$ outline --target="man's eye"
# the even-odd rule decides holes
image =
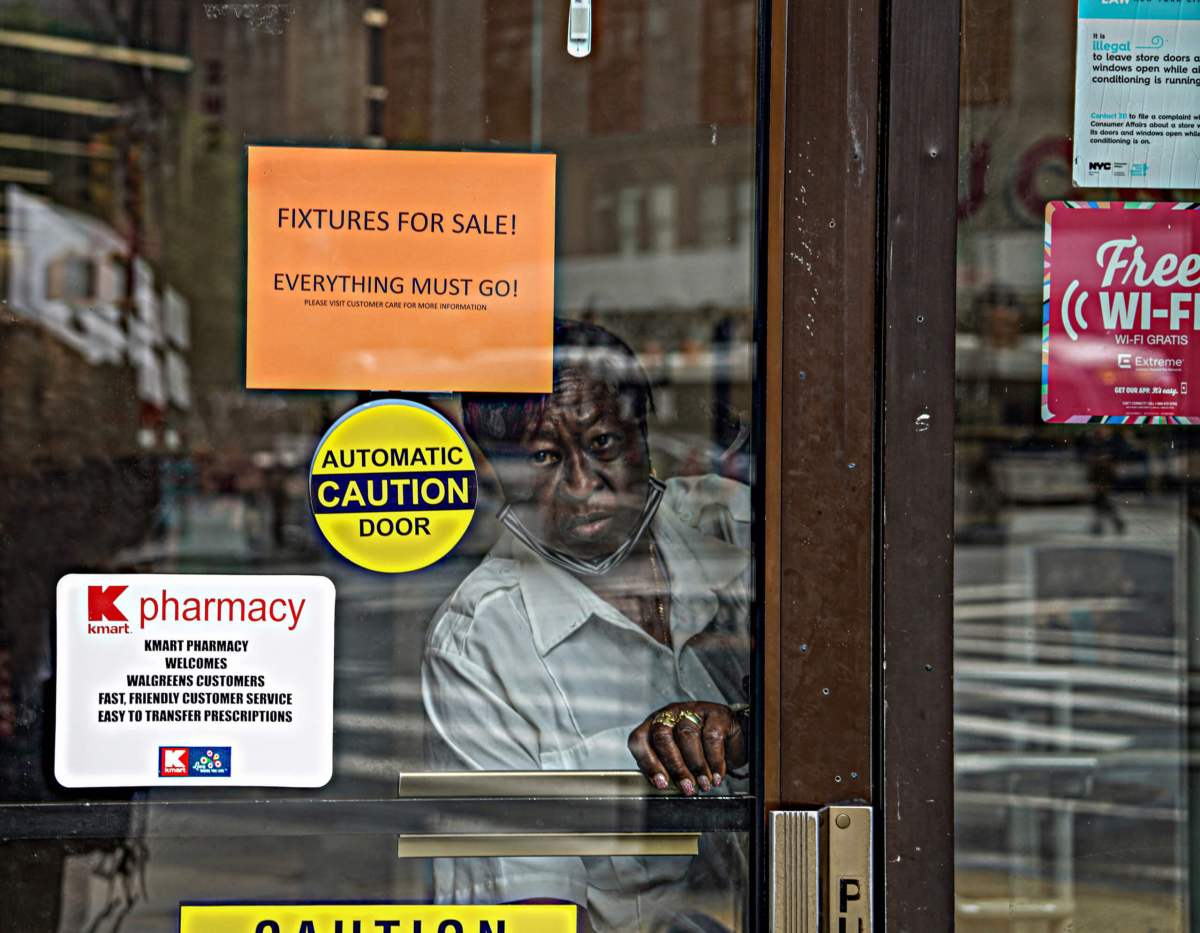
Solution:
[[[558,462],[558,453],[551,450],[540,450],[535,452],[531,456],[532,462],[538,465],[548,465]]]
[[[593,448],[597,450],[606,450],[612,448],[617,442],[617,436],[612,433],[605,433],[599,435],[593,439],[592,444]]]

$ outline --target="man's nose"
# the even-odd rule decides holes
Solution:
[[[563,480],[560,484],[560,491],[567,499],[585,500],[595,492],[602,484],[602,480],[592,467],[588,458],[581,452],[576,452],[566,458],[565,465],[566,469]]]

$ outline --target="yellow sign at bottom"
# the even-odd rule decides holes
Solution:
[[[265,904],[180,904],[180,933],[577,933],[577,907],[573,905],[519,905],[473,906],[366,904]]]

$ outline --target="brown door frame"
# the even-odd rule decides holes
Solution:
[[[950,930],[953,926],[952,612],[954,351],[959,32],[959,0],[866,0],[841,6],[809,0],[772,0],[767,292],[764,655],[764,799],[767,809],[806,808],[853,800],[876,808],[877,928],[892,931]]]

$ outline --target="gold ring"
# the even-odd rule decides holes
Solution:
[[[702,726],[703,722],[703,718],[699,714],[694,711],[689,709],[686,709],[679,712],[679,719],[684,719],[698,726]]]
[[[664,725],[673,729],[679,720],[679,715],[669,710],[666,710],[656,715],[652,720],[652,724],[657,725]]]

